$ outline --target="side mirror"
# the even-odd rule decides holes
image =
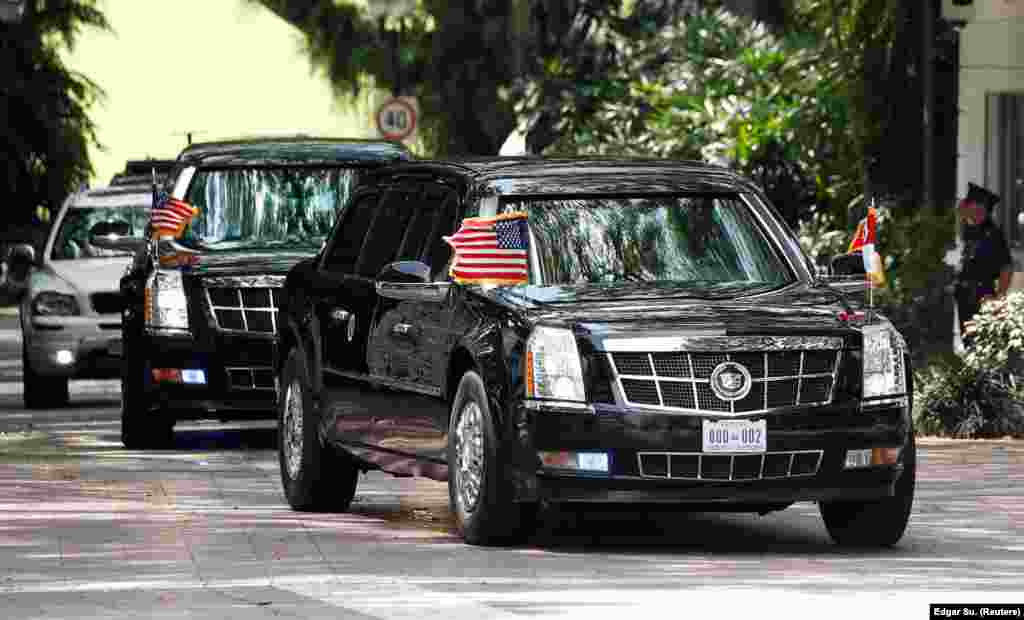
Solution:
[[[34,246],[30,244],[23,243],[12,246],[9,257],[9,276],[11,280],[18,281],[22,281],[27,278],[29,269],[36,263],[36,254]]]
[[[824,283],[845,293],[861,293],[867,290],[867,273],[864,266],[862,255],[858,253],[836,255],[828,261],[828,274],[819,277]]]
[[[112,221],[108,222],[101,222],[90,228],[89,239],[90,244],[103,249],[119,251],[135,252],[147,243],[144,238],[130,236],[131,228],[127,222],[119,221]]]
[[[439,302],[444,300],[447,296],[450,286],[450,282],[430,282],[431,271],[429,265],[416,261],[401,261],[388,264],[378,273],[376,284],[377,294],[388,299],[419,301]]]

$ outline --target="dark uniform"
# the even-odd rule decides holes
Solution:
[[[961,204],[961,211],[971,209],[974,205],[985,208],[986,212],[984,219],[980,224],[965,224],[962,229],[963,252],[956,284],[956,299],[961,335],[965,333],[965,324],[979,311],[982,298],[996,295],[996,283],[1001,273],[1012,269],[1012,257],[1006,240],[999,228],[995,226],[990,217],[991,208],[1000,200],[998,196],[974,184],[969,184],[968,195]]]

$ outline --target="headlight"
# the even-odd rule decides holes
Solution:
[[[906,378],[904,364],[905,345],[899,333],[889,325],[863,327],[863,398],[903,395],[906,391]]]
[[[144,313],[145,323],[147,327],[158,329],[172,329],[187,330],[189,326],[187,303],[181,272],[174,270],[163,270],[157,269],[149,278],[144,293]]]
[[[580,359],[574,335],[567,329],[543,327],[536,327],[527,341],[526,362],[526,392],[528,397],[582,402],[586,399]]]
[[[44,291],[36,295],[33,299],[31,305],[31,311],[33,316],[71,316],[80,314],[80,309],[76,298],[72,295],[65,294],[48,291]]]

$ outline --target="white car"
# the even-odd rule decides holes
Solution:
[[[132,258],[132,251],[100,248],[95,245],[97,236],[107,241],[121,237],[144,237],[153,195],[148,187],[137,185],[86,190],[73,194],[66,200],[56,218],[40,256],[30,244],[14,246],[10,259],[10,279],[13,286],[23,289],[20,306],[23,341],[23,381],[25,406],[32,409],[63,406],[69,401],[68,380],[74,378],[115,378],[120,376],[121,311],[122,307],[119,282]]]

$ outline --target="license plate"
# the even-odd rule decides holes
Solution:
[[[767,437],[765,420],[752,421],[746,420],[724,420],[718,421],[704,420],[702,426],[702,452],[739,452],[762,453],[766,451]]]

